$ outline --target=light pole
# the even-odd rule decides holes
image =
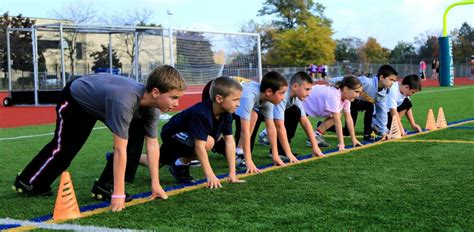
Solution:
[[[170,56],[170,65],[173,66],[174,66],[173,46],[173,36],[171,20],[171,16],[175,14],[169,9],[168,8],[167,13],[169,17],[169,38]]]

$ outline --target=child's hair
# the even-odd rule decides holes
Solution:
[[[291,77],[290,81],[290,85],[297,83],[298,85],[302,85],[304,81],[310,84],[313,84],[313,80],[312,79],[306,72],[301,71],[296,73]]]
[[[391,75],[396,75],[397,77],[398,73],[397,72],[392,66],[385,64],[386,65],[382,65],[378,70],[377,74],[377,78],[379,78],[381,76],[385,78]]]
[[[344,78],[340,81],[336,82],[334,85],[334,87],[342,90],[344,86],[345,87],[349,88],[350,90],[354,90],[361,87],[362,85],[362,84],[358,78],[356,76],[352,75],[346,75],[348,76],[344,76]]]
[[[182,91],[186,90],[186,85],[184,79],[177,69],[171,66],[167,65],[163,65],[157,67],[149,74],[146,86],[146,91],[151,92],[153,88],[157,88],[161,93],[165,93],[175,89]]]
[[[421,91],[422,87],[419,76],[415,74],[411,74],[404,77],[402,81],[402,85],[406,85],[410,88],[408,89],[414,90]]]
[[[279,73],[275,71],[270,71],[266,73],[265,73],[262,79],[260,87],[260,92],[265,92],[269,87],[274,93],[277,91],[283,86],[288,86],[288,83],[285,77]]]
[[[212,101],[214,102],[217,95],[219,95],[223,97],[224,98],[230,95],[234,90],[242,91],[242,87],[238,82],[231,78],[226,76],[220,76],[212,81],[212,84],[211,84],[209,93]]]

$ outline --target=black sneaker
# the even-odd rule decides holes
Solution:
[[[21,180],[19,175],[18,174],[12,187],[13,192],[14,191],[23,194],[27,196],[35,197],[36,196],[52,196],[53,194],[50,187],[44,188],[34,188],[33,185],[29,184],[22,180]]]
[[[381,138],[381,137],[377,135],[374,133],[370,134],[372,135],[364,135],[363,140],[369,142],[376,142],[382,139]]]
[[[239,168],[244,168],[246,167],[246,163],[245,159],[244,154],[236,154],[236,166]]]
[[[113,192],[112,190],[113,188],[112,184],[109,183],[105,184],[99,184],[98,180],[96,179],[92,188],[91,192],[91,196],[96,199],[98,200],[105,201],[111,201],[111,196]],[[129,202],[133,200],[132,196],[127,193],[124,195],[126,195],[125,202]]]
[[[190,165],[183,165],[177,166],[173,164],[169,166],[169,170],[171,174],[175,179],[178,184],[191,184],[195,183],[195,182],[194,178],[190,175]]]

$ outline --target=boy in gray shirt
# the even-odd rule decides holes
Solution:
[[[87,140],[97,120],[103,121],[113,133],[114,149],[114,157],[104,172],[112,171],[111,175],[103,175],[100,179],[114,184],[109,196],[112,211],[121,211],[125,206],[125,174],[126,168],[138,165],[140,154],[127,154],[130,145],[145,141],[150,168],[152,195],[166,199],[167,195],[160,185],[158,172],[159,146],[157,139],[157,125],[160,111],[168,111],[178,106],[178,99],[184,94],[185,84],[181,74],[173,67],[164,65],[156,68],[149,76],[146,86],[126,77],[109,74],[97,74],[72,80],[64,88],[56,108],[57,114],[56,127],[53,139],[42,149],[16,178],[13,189],[28,196],[50,195],[52,182],[69,166],[72,160]]]

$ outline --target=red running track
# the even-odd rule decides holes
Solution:
[[[56,117],[55,106],[41,106],[37,107],[33,106],[18,106],[4,107],[2,103],[0,107],[0,128],[9,128],[23,126],[35,125],[50,124],[55,122]],[[180,101],[180,104],[176,110],[181,110],[187,108],[200,101],[203,87],[202,85],[198,86],[189,86]],[[455,85],[474,85],[474,81],[467,78],[455,78]],[[422,81],[423,87],[430,87],[439,86],[438,80],[427,80],[423,82]],[[3,102],[4,98],[8,96],[8,92],[0,92],[0,98]]]

